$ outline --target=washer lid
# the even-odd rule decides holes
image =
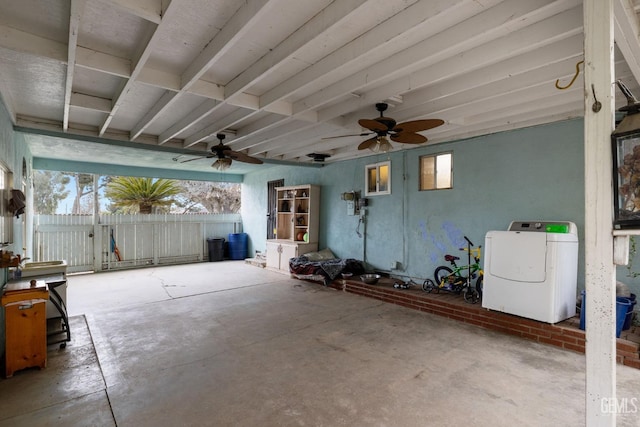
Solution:
[[[512,221],[508,229],[510,231],[539,232],[543,232],[551,234],[568,234],[577,236],[577,228],[575,223],[567,221]]]
[[[537,233],[502,231],[495,231],[491,233],[490,252],[490,264],[487,269],[494,276],[513,281],[531,283],[537,283],[546,281],[546,259],[547,239],[546,233]]]

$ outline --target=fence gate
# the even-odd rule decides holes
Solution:
[[[241,219],[239,214],[196,214],[192,215],[100,215],[96,224],[92,215],[34,215],[34,248],[33,253],[35,261],[67,260],[68,272],[99,271],[130,268],[152,265],[177,264],[203,261],[208,258],[207,238],[227,238],[228,234],[241,232]]]
[[[94,232],[93,217],[89,215],[34,215],[33,257],[35,261],[67,260],[67,272],[82,272],[94,270]]]

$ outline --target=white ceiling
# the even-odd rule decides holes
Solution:
[[[557,78],[562,86],[569,82],[583,57],[582,2],[578,0],[169,0],[0,0],[0,94],[18,128],[89,137],[73,143],[36,136],[28,138],[35,157],[85,161],[112,161],[121,164],[211,170],[209,159],[179,165],[171,159],[184,150],[207,151],[219,131],[227,134],[226,142],[234,149],[268,161],[310,162],[307,153],[330,153],[329,162],[372,154],[356,148],[366,137],[322,138],[363,132],[356,120],[377,117],[375,102],[387,102],[390,106],[385,115],[400,121],[430,118],[444,119],[445,125],[422,133],[435,143],[583,116],[582,72],[571,89],[559,90],[554,86]],[[640,59],[638,0],[615,0],[616,75],[639,95]],[[128,141],[147,149],[141,152],[103,143],[110,140]],[[393,142],[394,150],[416,147]],[[230,172],[247,170],[235,164]],[[160,145],[161,153],[150,155]]]

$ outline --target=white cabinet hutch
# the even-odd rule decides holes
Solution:
[[[289,259],[295,257],[318,250],[319,207],[320,193],[320,187],[315,185],[300,185],[296,186],[277,187],[277,214],[275,234],[277,238],[267,240],[266,247],[266,267],[285,273],[289,273]]]

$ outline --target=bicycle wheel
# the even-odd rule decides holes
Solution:
[[[437,287],[442,287],[443,285],[443,280],[447,280],[445,278],[453,273],[452,269],[446,266],[441,266],[437,267],[434,273],[434,277],[435,283]]]
[[[437,293],[439,290],[435,284],[431,279],[427,279],[423,282],[422,287],[423,291],[430,293],[435,290]]]
[[[480,275],[476,281],[475,286],[475,288],[479,295],[479,299],[480,298],[482,297],[483,289],[483,275]]]
[[[469,287],[465,287],[464,291],[463,292],[463,297],[465,301],[466,302],[472,304],[476,304],[479,300],[480,299],[478,291],[476,289]]]

